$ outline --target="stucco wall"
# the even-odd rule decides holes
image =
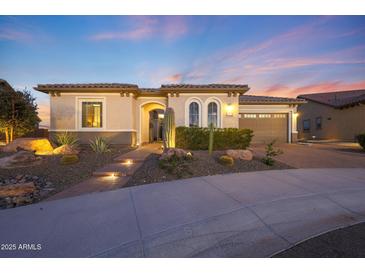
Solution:
[[[199,100],[201,102],[202,112],[202,126],[207,128],[207,107],[210,101],[214,99],[220,102],[221,122],[221,126],[226,128],[231,127],[238,128],[238,97],[230,97],[226,94],[180,94],[180,97],[173,97],[169,96],[168,101],[168,106],[173,108],[175,112],[175,121],[177,126],[184,126],[188,124],[188,115],[187,113],[190,100],[194,98]],[[226,116],[226,107],[230,103],[233,107],[233,116]]]
[[[69,130],[75,130],[75,111],[76,113],[75,104],[75,96],[64,96],[56,97],[50,96],[50,129]]]
[[[100,99],[105,102],[105,106],[103,109],[103,115],[105,115],[105,125],[103,126],[104,130],[130,130],[135,129],[133,101],[133,97],[122,97],[118,94],[103,94],[97,93],[93,94],[62,94],[59,96],[51,97],[51,121],[50,126],[51,130],[80,130],[80,125],[81,109],[79,103],[80,100],[85,99]],[[93,131],[98,129],[83,129],[81,130]]]
[[[313,135],[318,139],[335,139],[352,141],[356,135],[362,132],[365,132],[365,105],[358,106],[342,109],[335,109],[329,106],[308,101],[308,103],[298,107],[299,116],[298,120],[299,138],[311,139]],[[305,120],[310,118],[310,125],[311,123],[310,131],[306,132],[303,131],[303,120]],[[316,129],[315,121],[316,117],[322,117],[322,129]]]

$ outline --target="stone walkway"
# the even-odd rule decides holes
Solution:
[[[161,144],[157,143],[145,145],[137,149],[121,155],[115,158],[115,162],[102,167],[98,169],[94,172],[92,177],[71,187],[48,198],[47,200],[56,200],[85,194],[95,192],[99,192],[118,189],[122,187],[126,184],[130,177],[143,163],[144,159],[148,157],[152,153],[162,153]]]
[[[365,221],[365,169],[360,168],[346,169],[301,169],[277,170],[209,176],[126,188],[36,204],[0,211],[0,242],[19,244],[30,243],[41,244],[41,250],[26,250],[0,251],[0,257],[268,257],[293,246],[299,242],[328,231]]]

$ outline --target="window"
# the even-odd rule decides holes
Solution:
[[[317,117],[316,120],[316,129],[321,129],[322,127],[322,117]]]
[[[256,114],[244,114],[244,118],[253,119],[257,118],[256,117]]]
[[[208,127],[211,123],[215,127],[219,126],[218,125],[218,107],[216,103],[214,102],[210,102],[208,105]]]
[[[102,128],[102,102],[82,102],[82,127],[85,128]]]
[[[271,114],[259,114],[259,118],[271,118]]]
[[[286,114],[274,114],[274,118],[277,118],[281,119],[286,118]]]
[[[303,120],[303,131],[310,131],[310,119],[306,119],[308,120]]]
[[[196,102],[191,102],[189,106],[189,127],[198,127],[200,123],[199,124],[200,119],[199,114],[200,110],[199,109],[199,104]]]

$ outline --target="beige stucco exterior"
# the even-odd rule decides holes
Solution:
[[[167,106],[174,109],[176,126],[189,126],[189,106],[191,102],[197,102],[199,106],[200,121],[199,126],[204,127],[208,127],[208,106],[211,101],[217,103],[218,109],[218,127],[225,128],[239,128],[239,123],[240,113],[288,113],[288,140],[289,142],[296,137],[296,119],[292,118],[296,111],[296,107],[292,105],[272,105],[268,104],[262,105],[239,105],[239,94],[233,94],[224,90],[219,90],[188,92],[168,92],[155,94],[150,93],[145,96],[131,92],[122,93],[103,90],[94,91],[90,90],[83,91],[68,89],[67,92],[52,93],[50,97],[51,109],[51,118],[50,129],[51,135],[64,131],[75,132],[79,135],[82,142],[88,142],[89,139],[98,136],[102,136],[114,143],[118,143],[135,144],[139,145],[149,141],[149,111],[157,109],[165,110]],[[83,101],[102,102],[102,128],[83,128],[81,124],[81,105]]]
[[[365,132],[365,105],[356,106],[340,109],[336,109],[330,106],[317,103],[309,100],[308,103],[298,107],[298,111],[299,115],[298,120],[299,138],[310,139],[314,138],[319,139],[332,139],[353,141],[356,135]],[[303,131],[303,121],[309,119],[310,119],[310,131]],[[317,117],[322,117],[322,128],[317,130],[315,122]]]
[[[168,106],[174,109],[175,113],[175,122],[177,126],[188,126],[188,111],[189,103],[193,101],[199,102],[200,107],[201,111],[201,127],[208,127],[207,121],[208,113],[207,109],[209,103],[213,101],[217,103],[220,109],[219,126],[225,128],[231,127],[236,128],[238,127],[238,96],[229,96],[226,94],[201,94],[198,93],[194,94],[181,94],[178,97],[174,96],[168,96]],[[229,104],[232,106],[232,115],[227,116],[226,109]]]

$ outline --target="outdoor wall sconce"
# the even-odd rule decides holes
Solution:
[[[226,115],[229,116],[233,116],[233,110],[234,108],[232,104],[227,104],[226,107]]]

